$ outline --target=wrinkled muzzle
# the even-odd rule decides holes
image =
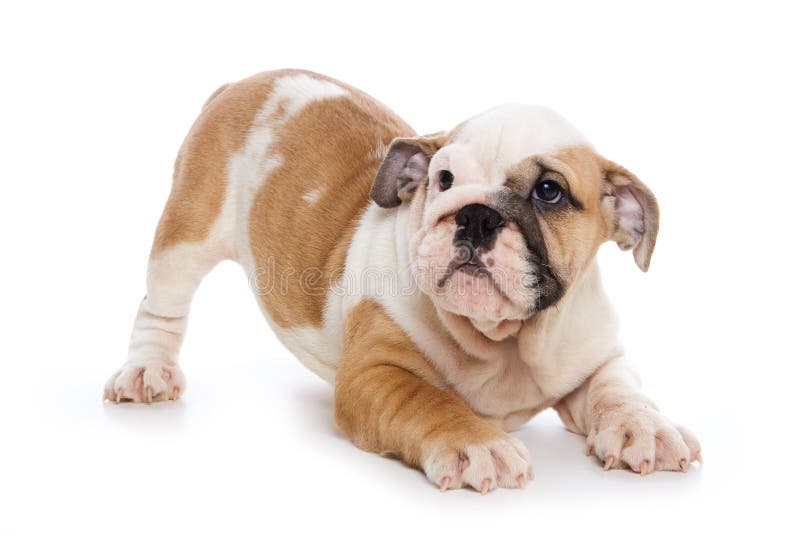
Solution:
[[[425,210],[422,225],[412,241],[412,265],[418,286],[442,309],[481,322],[496,322],[508,320],[523,320],[557,300],[560,286],[547,265],[546,250],[535,217],[525,218],[526,213],[514,204],[514,200],[497,189],[479,185],[466,185],[436,198]]]

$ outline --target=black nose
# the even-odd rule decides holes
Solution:
[[[503,217],[495,210],[487,206],[479,204],[470,204],[460,209],[455,216],[455,220],[458,227],[455,236],[455,241],[467,241],[475,248],[482,247],[490,248],[499,228],[503,226],[504,222]]]

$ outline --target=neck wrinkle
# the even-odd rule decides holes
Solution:
[[[438,316],[448,334],[458,345],[462,350],[475,359],[486,361],[504,357],[509,354],[510,350],[515,351],[516,343],[514,336],[509,335],[499,340],[494,340],[488,337],[474,326],[469,318],[457,315],[434,306]]]

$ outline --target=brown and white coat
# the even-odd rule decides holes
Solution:
[[[287,70],[264,73],[218,89],[209,99],[182,146],[176,161],[172,190],[157,230],[147,273],[147,293],[136,318],[127,362],[106,384],[107,399],[145,402],[177,398],[186,387],[177,360],[192,297],[202,278],[223,258],[241,263],[265,315],[282,342],[313,372],[335,385],[336,424],[361,448],[395,456],[421,469],[442,489],[469,486],[482,490],[521,486],[533,474],[525,445],[507,433],[548,407],[555,407],[569,429],[587,436],[589,449],[608,467],[629,467],[643,474],[659,469],[684,470],[699,454],[699,444],[688,432],[665,419],[639,391],[638,380],[621,356],[614,313],[604,292],[594,256],[600,244],[610,239],[633,251],[638,265],[646,271],[655,241],[659,214],[652,193],[628,171],[602,158],[574,128],[549,109],[506,105],[468,120],[449,132],[420,137],[390,110],[358,90],[328,77],[305,71]],[[508,224],[481,257],[491,287],[500,288],[498,275],[512,288],[490,296],[467,274],[450,272],[456,289],[471,289],[473,297],[437,291],[437,277],[428,267],[446,265],[458,226],[454,213],[468,204],[487,205],[508,216]],[[545,171],[555,173],[580,209],[524,216],[513,204],[530,193],[535,177]],[[534,272],[538,285],[519,283],[529,271],[530,239],[525,220],[534,225],[551,277],[560,283],[557,305],[541,306],[544,272]],[[435,183],[443,168],[453,173],[455,185],[446,191]],[[393,173],[406,172],[393,190],[392,185]]]

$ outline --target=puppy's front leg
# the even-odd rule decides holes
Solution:
[[[700,460],[700,444],[689,431],[672,423],[659,412],[654,403],[641,393],[638,376],[628,365],[624,358],[615,358],[603,365],[578,388],[558,403],[555,408],[567,427],[572,431],[587,436],[587,454],[595,454],[603,463],[605,469],[629,467],[633,471],[643,475],[656,470],[686,471],[691,461]]]
[[[527,449],[519,440],[510,436],[498,427],[480,418],[459,398],[449,390],[441,377],[414,344],[377,304],[367,301],[358,305],[351,313],[347,322],[344,354],[337,371],[335,395],[335,414],[337,425],[360,447],[366,450],[400,458],[411,466],[422,468],[430,480],[443,490],[470,486],[483,493],[498,487],[515,488],[524,486],[526,478],[532,478],[532,470]]]

